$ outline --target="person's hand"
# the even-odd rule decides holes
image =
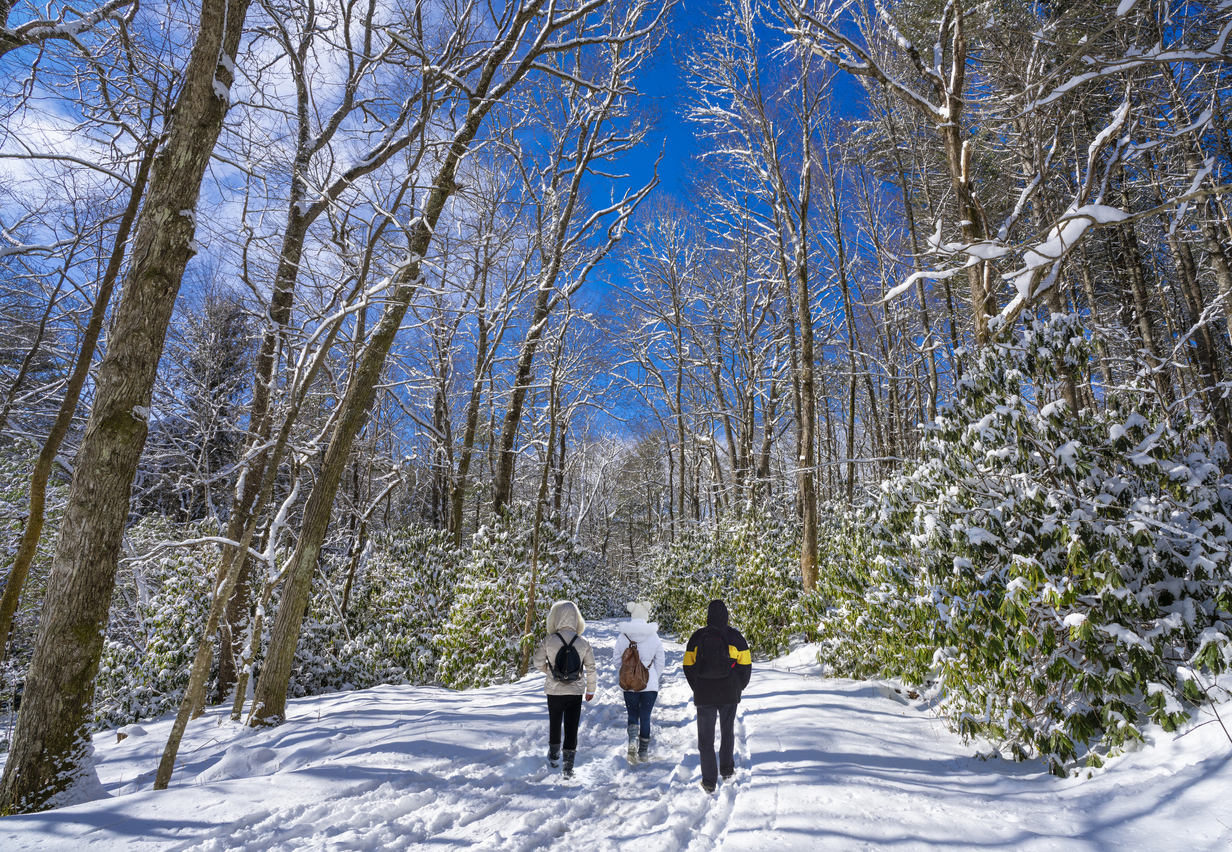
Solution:
[[[585,701],[589,702],[593,700],[594,696],[594,693],[589,693],[585,695]]]

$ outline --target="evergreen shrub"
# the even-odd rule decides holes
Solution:
[[[159,543],[188,540],[219,534],[209,521],[180,527],[159,516],[149,516],[128,530],[127,538],[132,551],[152,555],[121,562],[96,683],[94,722],[96,729],[113,728],[176,711],[187,686],[192,662],[208,615],[212,585],[220,560],[220,548],[212,543],[156,551]]]
[[[1108,400],[1106,411],[1071,412],[1060,402],[1037,404],[1043,394],[1087,365],[1086,343],[1075,317],[1054,317],[1050,323],[1036,322],[1018,342],[989,345],[925,435],[918,464],[884,483],[871,519],[878,549],[830,589],[836,600],[823,622],[822,658],[842,674],[896,676],[919,684],[937,677],[939,708],[961,734],[988,738],[1018,758],[1043,754],[1057,774],[1083,755],[1091,766],[1140,736],[1148,718],[1170,731],[1185,720],[1211,678],[1232,663],[1232,589],[1229,585],[1232,478],[1220,472],[1227,450],[1182,416],[1160,412],[1147,393],[1125,393]]]
[[[765,660],[788,652],[792,635],[814,636],[817,620],[817,595],[804,595],[799,569],[800,528],[790,507],[755,505],[721,516],[715,524],[686,531],[673,542],[659,549],[650,559],[645,569],[656,618],[664,631],[686,640],[695,630],[705,625],[707,606],[711,599],[722,598],[728,606],[732,622],[746,638],[755,657]]]
[[[447,619],[436,638],[439,683],[457,689],[507,682],[517,678],[524,646],[532,649],[545,637],[545,619],[552,602],[564,598],[575,600],[586,619],[605,614],[610,607],[599,571],[600,561],[579,548],[575,541],[545,518],[540,528],[539,556],[533,591],[534,613],[529,633],[525,631],[527,610],[531,601],[533,520],[531,509],[516,503],[498,518],[491,519],[477,531]]]
[[[378,533],[367,545],[356,567],[348,599],[345,589],[350,566],[347,559],[335,559],[324,581],[318,577],[297,651],[290,690],[294,696],[340,690],[361,689],[383,684],[426,684],[435,680],[437,662],[433,638],[437,628],[448,614],[463,555],[446,532],[419,526]]]

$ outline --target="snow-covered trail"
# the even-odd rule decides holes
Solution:
[[[737,775],[712,797],[700,790],[693,707],[679,668],[683,648],[667,643],[668,668],[655,710],[651,761],[633,768],[625,762],[625,714],[611,653],[618,623],[597,621],[587,629],[600,667],[600,691],[582,715],[576,780],[567,783],[545,765],[547,722],[540,675],[514,684],[460,693],[432,688],[392,687],[293,701],[288,722],[274,730],[251,730],[208,716],[190,727],[172,789],[158,794],[149,789],[170,718],[133,728],[124,742],[99,735],[99,777],[115,797],[43,814],[0,819],[0,848],[52,850],[606,850],[627,849],[684,852],[786,849],[867,850],[1212,850],[1232,847],[1232,820],[1220,817],[1232,787],[1231,749],[1216,725],[1198,729],[1179,741],[1160,733],[1161,742],[1115,760],[1091,778],[1056,780],[1034,765],[980,760],[924,708],[887,685],[821,679],[802,653],[769,665],[757,664],[737,721]]]
[[[851,850],[973,850],[1178,852],[1232,848],[1232,816],[1224,817],[1232,787],[1232,747],[1216,724],[1199,728],[1180,740],[1155,728],[1150,734],[1160,742],[1108,761],[1105,768],[1086,777],[1059,779],[1047,774],[1039,761],[1024,763],[975,757],[976,750],[893,685],[806,677],[762,668],[746,694],[741,713],[750,760],[721,848],[726,852],[773,849],[794,850]],[[800,654],[775,662],[780,668],[813,669]]]

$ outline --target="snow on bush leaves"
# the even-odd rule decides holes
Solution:
[[[516,678],[523,644],[533,647],[545,637],[545,619],[553,601],[569,598],[579,606],[585,619],[608,615],[612,605],[605,595],[597,558],[579,548],[574,540],[545,519],[540,528],[539,556],[534,585],[535,614],[529,634],[524,634],[527,609],[531,599],[533,512],[517,503],[499,518],[492,519],[474,535],[470,558],[459,583],[448,619],[435,639],[439,655],[438,678],[443,685],[460,689],[506,682]]]
[[[422,684],[434,682],[437,660],[432,637],[449,611],[463,556],[446,532],[416,526],[377,534],[369,543],[356,566],[349,597],[346,593],[348,567],[344,558],[325,580],[318,577],[297,651],[290,689],[291,695],[312,695],[335,690],[361,689],[383,684]]]
[[[756,657],[764,660],[788,652],[791,635],[810,632],[817,621],[816,596],[803,594],[799,571],[800,529],[789,506],[756,505],[722,516],[716,524],[688,531],[653,555],[648,566],[651,601],[655,604],[655,615],[663,630],[685,638],[705,624],[708,601],[721,597],[728,605],[732,624],[742,632]]]
[[[956,399],[927,429],[918,465],[883,484],[874,522],[882,553],[826,619],[824,653],[843,673],[890,675],[922,683],[932,674],[940,679],[940,709],[962,733],[999,742],[1017,757],[1045,754],[1056,772],[1084,753],[1097,766],[1100,753],[1140,738],[1142,721],[1149,718],[1170,731],[1187,718],[1185,706],[1202,697],[1195,678],[1223,671],[1232,661],[1229,550],[1232,479],[1219,472],[1225,449],[1212,449],[1204,432],[1176,415],[1168,422],[1130,393],[1109,401],[1106,411],[1073,413],[1057,402],[1037,407],[1030,397],[1064,379],[1063,371],[1085,363],[1085,344],[1075,318],[1055,317],[1051,323],[1036,323],[1017,345],[995,344],[982,353],[975,371],[961,382]],[[835,651],[847,641],[869,641],[876,649],[858,661]]]
[[[156,551],[158,543],[218,534],[208,522],[180,529],[160,516],[150,516],[127,531],[128,544],[136,553],[154,553],[148,557],[127,560],[121,565],[96,685],[94,718],[95,728],[112,728],[177,710],[187,684],[192,661],[209,610],[212,578],[217,570],[220,549],[213,544]]]

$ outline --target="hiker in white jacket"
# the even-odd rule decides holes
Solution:
[[[650,604],[645,602],[631,602],[626,605],[632,619],[622,625],[615,645],[614,654],[618,671],[618,676],[625,650],[634,643],[638,657],[647,670],[648,678],[644,688],[637,691],[624,690],[624,697],[628,715],[628,757],[630,764],[647,761],[650,741],[650,716],[658,694],[660,677],[665,665],[664,647],[657,633],[658,623],[649,622]]]

